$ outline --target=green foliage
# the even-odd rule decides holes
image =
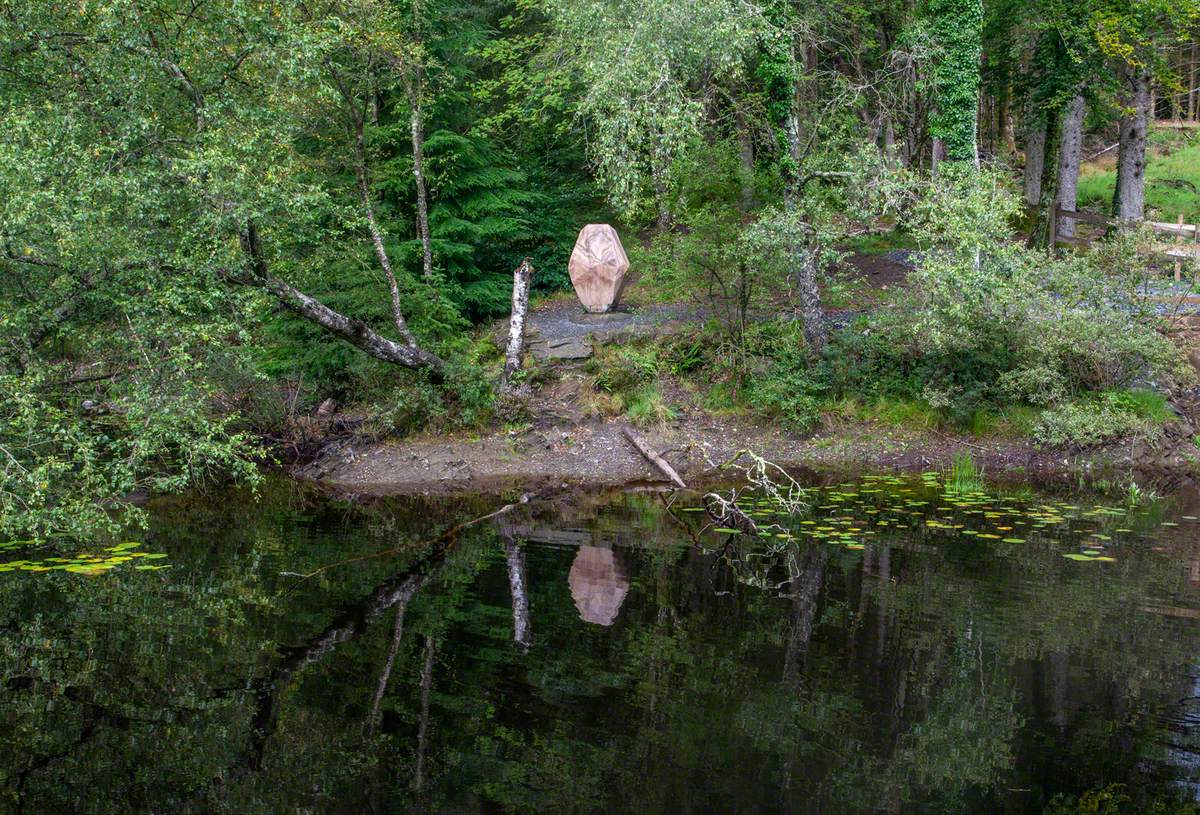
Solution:
[[[1034,436],[1040,443],[1051,446],[1089,447],[1115,439],[1132,437],[1153,438],[1161,434],[1163,423],[1171,416],[1164,399],[1158,393],[1144,392],[1107,392],[1061,404],[1042,413],[1034,429]]]
[[[983,476],[983,469],[977,465],[970,453],[966,451],[959,451],[955,456],[946,478],[946,483],[949,490],[960,494],[980,491],[984,487]]]
[[[1195,815],[1200,809],[1195,803],[1161,798],[1145,800],[1140,797],[1136,799],[1128,793],[1126,784],[1111,784],[1077,795],[1060,794],[1054,797],[1042,811],[1043,815],[1136,815]]]

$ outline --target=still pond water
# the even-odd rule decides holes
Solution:
[[[113,542],[68,562],[49,552],[10,551],[0,582],[0,811],[40,813],[230,812],[705,813],[1042,812],[1055,797],[1123,784],[1133,812],[1150,800],[1200,796],[1200,508],[1182,495],[1132,510],[1115,500],[1014,491],[951,493],[932,475],[877,478],[811,488],[798,512],[783,514],[746,492],[743,504],[766,529],[756,536],[712,528],[695,495],[668,504],[656,493],[580,497],[523,506],[428,545],[448,527],[498,508],[500,501],[391,502],[365,507],[330,502],[280,483],[253,499],[240,495],[161,506],[136,547]]]

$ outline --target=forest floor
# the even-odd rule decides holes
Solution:
[[[1198,467],[1191,420],[1176,419],[1157,443],[1131,442],[1079,453],[1040,449],[1027,438],[1009,435],[981,436],[943,432],[935,428],[828,417],[815,433],[795,433],[740,414],[710,411],[693,385],[667,377],[659,381],[663,398],[674,410],[670,419],[634,429],[638,436],[664,456],[689,484],[730,479],[718,466],[743,451],[751,451],[787,469],[847,472],[945,470],[964,451],[992,478],[1069,485],[1115,483],[1134,471],[1157,483],[1190,479]],[[515,489],[547,492],[663,481],[662,476],[623,436],[629,420],[596,411],[594,383],[576,357],[551,355],[540,363],[547,376],[529,393],[521,419],[484,435],[420,436],[391,441],[340,444],[301,470],[301,474],[339,492],[354,495],[496,493]],[[856,314],[890,298],[905,281],[907,257],[901,252],[853,255],[846,267],[847,283],[839,302],[831,303],[830,319]],[[541,304],[531,320],[541,343],[588,341],[588,322],[576,305],[558,298]],[[700,319],[689,305],[639,305],[604,342],[622,342],[632,333],[659,332]],[[1197,408],[1185,415],[1200,416],[1200,397]]]

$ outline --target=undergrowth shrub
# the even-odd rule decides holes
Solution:
[[[1040,443],[1051,446],[1091,447],[1120,437],[1153,438],[1161,435],[1163,424],[1171,416],[1165,401],[1160,395],[1150,392],[1106,392],[1060,404],[1043,412],[1033,427],[1034,438]]]

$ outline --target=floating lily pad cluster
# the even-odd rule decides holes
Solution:
[[[101,549],[97,553],[83,552],[70,557],[47,557],[36,560],[18,559],[0,562],[0,572],[46,572],[59,571],[87,575],[99,575],[120,567],[124,564],[132,564],[133,569],[143,571],[164,569],[169,567],[148,562],[168,557],[165,553],[152,553],[139,550],[143,544],[139,542],[127,542]],[[34,544],[27,541],[0,542],[0,552],[11,552],[28,548]]]
[[[888,534],[921,532],[926,538],[1009,545],[1025,544],[1031,535],[1051,536],[1073,547],[1062,556],[1073,561],[1115,562],[1117,545],[1135,535],[1132,527],[1137,511],[1126,507],[1042,499],[1025,495],[998,495],[979,490],[956,490],[946,484],[939,473],[927,472],[918,477],[879,475],[809,491],[809,512],[798,516],[780,512],[769,499],[744,496],[737,501],[740,507],[760,525],[760,538],[812,540],[859,550],[872,540]],[[712,526],[710,534],[739,534],[737,529]],[[1183,522],[1198,522],[1191,516],[1182,516]],[[1174,522],[1162,522],[1160,526],[1176,526]],[[685,511],[704,511],[700,507]]]

